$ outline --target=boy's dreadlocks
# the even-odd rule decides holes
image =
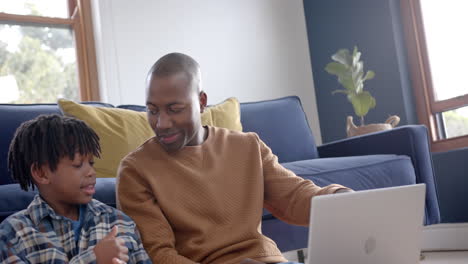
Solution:
[[[73,118],[56,115],[41,115],[34,119],[24,122],[16,131],[9,148],[8,159],[8,168],[10,171],[13,179],[19,183],[22,189],[27,191],[30,187],[35,188],[31,172],[31,166],[38,168],[46,164],[52,172],[56,170],[60,159],[64,157],[68,157],[73,160],[76,152],[82,155],[92,154],[97,157],[100,157],[101,150],[98,135],[87,125],[83,121]]]

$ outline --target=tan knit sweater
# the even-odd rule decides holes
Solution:
[[[264,262],[280,262],[287,261],[282,255],[274,242],[261,234],[262,207],[265,207],[277,217],[289,223],[308,226],[311,196],[332,193],[343,187],[339,185],[331,185],[321,189],[310,181],[302,179],[280,165],[271,150],[253,133],[232,132],[225,129],[209,127],[207,140],[201,145],[184,147],[181,151],[173,154],[166,153],[154,138],[147,141],[139,148],[124,158],[119,169],[117,185],[119,207],[135,221],[140,231],[145,248],[154,263],[238,263],[245,258],[250,258]]]

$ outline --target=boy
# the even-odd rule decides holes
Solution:
[[[114,263],[151,263],[143,247],[134,222],[123,213],[92,198],[95,192],[96,176],[93,166],[94,156],[100,157],[100,149],[99,138],[95,132],[82,121],[72,118],[55,115],[42,115],[34,119],[23,123],[17,130],[11,143],[8,158],[8,166],[13,178],[18,182],[23,190],[38,188],[39,193],[27,208],[7,218],[0,225],[0,263],[97,263],[101,264]]]

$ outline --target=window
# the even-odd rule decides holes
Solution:
[[[0,1],[0,103],[52,103],[61,97],[75,100],[88,101],[98,101],[99,97],[96,60],[92,30],[90,0],[14,0],[14,1]]]
[[[466,81],[464,64],[468,61],[468,54],[465,50],[468,45],[468,36],[465,32],[468,24],[468,18],[465,13],[468,8],[468,1],[460,0],[435,1],[431,0],[401,0],[401,10],[403,23],[408,51],[408,56],[412,82],[416,100],[419,121],[427,126],[430,131],[432,150],[437,152],[464,147],[468,147],[468,85]]]

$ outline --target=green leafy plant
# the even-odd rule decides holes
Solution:
[[[376,107],[376,100],[368,91],[364,91],[364,82],[375,77],[375,72],[369,70],[364,75],[363,63],[360,59],[361,54],[355,45],[352,55],[348,49],[341,49],[331,56],[333,61],[326,65],[325,70],[330,74],[338,76],[338,81],[345,89],[332,91],[333,94],[340,93],[346,94],[348,99],[351,103],[357,116],[359,116],[361,120],[361,125],[364,125],[364,117],[370,109]]]

